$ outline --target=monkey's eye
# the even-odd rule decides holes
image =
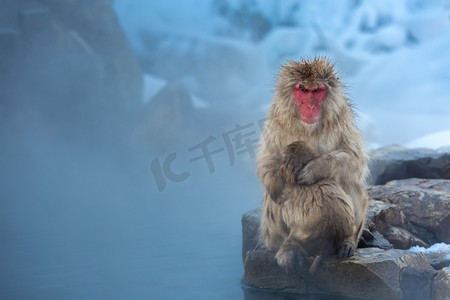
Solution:
[[[309,91],[301,84],[297,84],[299,85],[296,85],[296,88],[300,90],[305,93]]]
[[[313,90],[314,93],[318,93],[323,91],[325,89],[321,88],[317,88]]]

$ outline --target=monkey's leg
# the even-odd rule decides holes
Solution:
[[[337,254],[339,258],[344,258],[349,257],[353,255],[356,249],[356,245],[354,241],[354,237],[349,238],[351,239],[346,239],[339,248]]]
[[[289,230],[283,220],[281,216],[281,206],[273,202],[268,194],[267,193],[264,197],[262,213],[263,212],[262,218],[261,229],[261,238],[264,242],[265,246],[269,249],[278,249],[282,244],[289,234]]]
[[[340,258],[344,258],[349,257],[353,255],[357,248],[358,243],[363,231],[363,223],[362,221],[359,225],[358,230],[356,230],[354,235],[346,239],[339,248],[338,251],[338,257]]]
[[[355,234],[350,238],[346,239],[338,251],[338,255],[340,258],[344,257],[349,257],[353,255],[355,253],[357,246],[358,248],[359,240],[364,230],[364,228],[365,220],[361,220],[360,222],[357,230],[355,230]],[[348,255],[346,256],[346,252]],[[348,249],[345,248],[347,247]]]
[[[337,254],[339,258],[344,258],[352,256],[356,250],[358,243],[360,232],[362,233],[362,223],[360,223],[356,230],[354,226],[353,229],[354,234],[353,234],[346,238],[338,249]]]
[[[293,270],[295,265],[296,259],[295,246],[294,248],[291,242],[292,241],[286,240],[282,245],[277,253],[275,257],[279,266],[289,273]]]
[[[358,191],[356,195],[357,196],[353,195],[353,201],[355,209],[355,231],[353,236],[353,240],[356,246],[356,248],[359,243],[359,241],[362,235],[364,230],[364,226],[366,222],[366,215],[368,203],[368,198],[363,188],[359,186]]]
[[[280,248],[275,257],[279,266],[283,268],[286,272],[290,272],[294,269],[297,264],[302,264],[304,259],[307,255],[307,253],[294,236],[293,232],[291,231],[288,238],[284,241]],[[296,231],[295,236],[298,237],[299,233]]]

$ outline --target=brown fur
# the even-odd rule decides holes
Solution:
[[[316,158],[320,156],[307,147],[307,145],[303,142],[297,141],[287,146],[283,154],[283,156],[280,169],[283,180],[290,185],[296,185],[297,183],[296,176],[307,163]]]
[[[295,142],[287,146],[284,152],[280,169],[282,176],[286,182],[286,186],[279,198],[281,205],[281,216],[282,220],[290,230],[288,237],[284,241],[276,255],[279,265],[286,269],[292,268],[297,258],[301,259],[306,256],[316,256],[309,272],[313,273],[323,257],[335,253],[342,245],[347,244],[349,248],[353,246],[352,242],[355,232],[353,203],[350,198],[333,179],[323,179],[311,185],[298,185],[296,176],[307,163],[319,156],[310,150],[304,142]],[[301,255],[292,255],[297,253]]]
[[[329,195],[340,192],[335,190],[338,186],[351,200],[353,207],[353,219],[356,230],[352,237],[346,237],[346,241],[352,240],[353,247],[344,242],[338,251],[341,256],[352,255],[363,229],[368,202],[366,194],[363,188],[368,171],[367,166],[367,157],[363,149],[363,138],[355,123],[355,117],[350,103],[344,95],[344,86],[339,80],[332,64],[325,58],[316,58],[312,60],[290,61],[282,67],[278,77],[276,92],[264,126],[261,144],[257,159],[257,173],[266,191],[263,201],[263,213],[261,225],[261,239],[267,248],[278,251],[282,245],[288,238],[293,225],[297,224],[300,230],[303,225],[301,220],[306,217],[310,219],[317,217],[314,210],[308,212],[307,207],[287,206],[283,209],[277,202],[285,189],[286,183],[281,175],[280,169],[283,151],[290,144],[296,141],[302,141],[314,152],[321,156],[307,163],[296,176],[297,183],[309,184],[328,179],[332,180],[333,184],[328,185],[332,190]],[[316,124],[306,124],[300,120],[298,104],[292,99],[294,85],[300,81],[306,86],[314,86],[322,83],[328,91],[325,100],[321,105],[320,118]],[[286,215],[296,216],[290,224]],[[341,222],[340,220],[330,219],[329,222]]]

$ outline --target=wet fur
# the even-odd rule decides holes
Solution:
[[[296,176],[307,163],[319,156],[313,152],[302,142],[296,142],[287,146],[286,150],[284,151],[280,169],[282,177],[286,183],[285,187],[278,200],[281,205],[281,216],[282,220],[290,230],[288,238],[284,240],[276,256],[279,265],[286,269],[292,268],[295,263],[295,259],[300,260],[307,256],[314,256],[315,258],[309,272],[314,272],[323,257],[333,254],[345,243],[352,243],[352,240],[345,240],[355,234],[353,203],[349,197],[333,179],[323,179],[310,185],[302,185],[297,183]],[[292,258],[289,251],[296,251],[300,254]]]
[[[282,67],[278,76],[276,92],[264,126],[257,162],[257,173],[266,191],[263,199],[260,241],[269,249],[283,252],[287,241],[291,242],[291,250],[308,253],[308,249],[298,249],[296,242],[289,239],[290,235],[297,235],[303,231],[314,233],[309,227],[320,219],[324,211],[329,214],[327,227],[334,228],[336,239],[331,239],[332,248],[337,247],[338,254],[343,257],[352,255],[362,232],[368,203],[368,199],[363,187],[368,173],[367,164],[367,157],[363,149],[363,138],[356,126],[354,113],[351,105],[344,94],[344,86],[339,80],[332,64],[325,58],[317,58],[310,60],[290,61]],[[327,96],[321,107],[321,114],[317,124],[305,124],[300,120],[298,104],[291,99],[294,86],[299,80],[310,86],[324,84],[327,90]],[[281,174],[280,168],[286,147],[296,141],[304,142],[310,150],[321,156],[308,162],[295,176],[297,183],[307,185],[322,181],[309,189],[295,190],[288,187]],[[346,236],[342,245],[336,245],[347,233],[347,222],[353,222],[355,230],[350,236]],[[316,238],[327,240],[331,238],[314,235],[302,238],[313,244]],[[316,206],[310,204],[320,198],[327,208],[318,210]],[[304,201],[281,203],[291,197],[297,199],[304,197]],[[334,199],[340,199],[341,205],[334,205]],[[313,253],[319,247],[313,246]],[[327,198],[321,196],[326,194]]]

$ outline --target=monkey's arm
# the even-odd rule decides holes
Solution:
[[[334,179],[339,182],[364,182],[366,175],[366,158],[362,151],[354,151],[348,148],[346,149],[335,150],[327,154],[321,156],[309,162],[297,175],[296,179],[298,184],[312,184],[323,178],[329,178]]]
[[[281,163],[281,155],[277,156],[269,154],[268,151],[261,151],[261,152],[258,158],[258,163],[257,172],[260,179],[267,192],[272,200],[277,203],[280,204],[278,200],[285,186],[285,182],[281,175],[280,169]]]

